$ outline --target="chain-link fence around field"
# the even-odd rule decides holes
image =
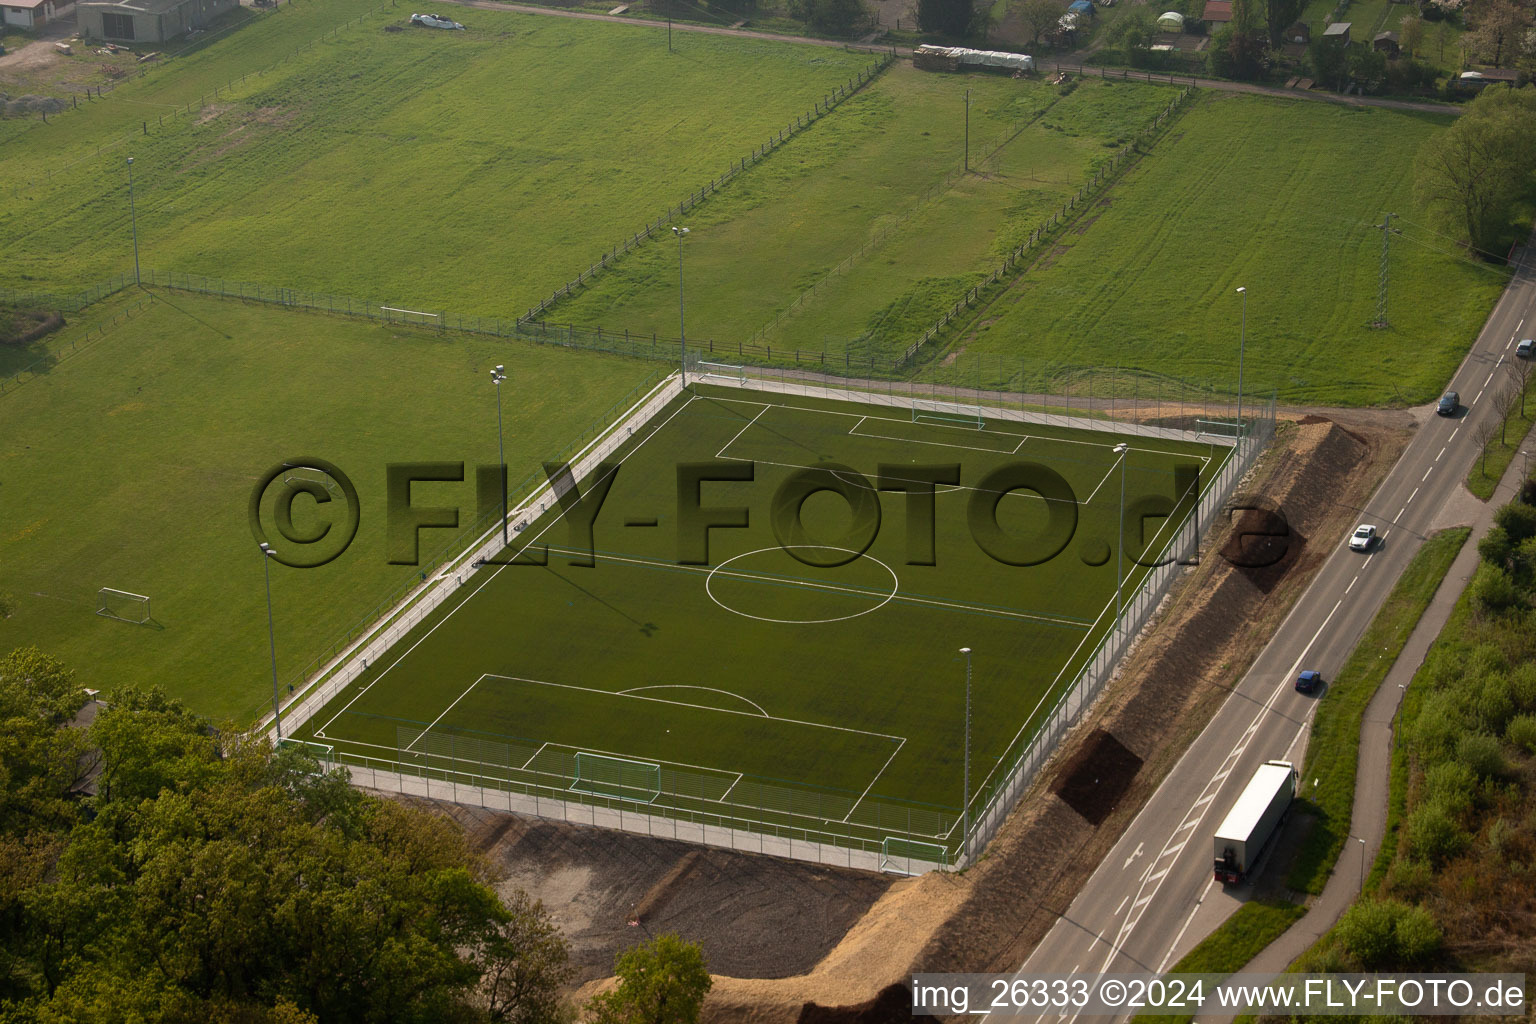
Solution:
[[[1074,677],[1032,727],[1026,727],[973,792],[968,811],[899,801],[876,794],[853,794],[730,773],[735,781],[725,786],[718,772],[656,765],[654,784],[620,783],[605,787],[583,784],[576,749],[454,730],[395,725],[394,747],[352,743],[326,732],[358,784],[388,791],[431,796],[542,817],[849,866],[915,872],[968,863],[986,844],[1069,730],[1078,723],[1184,567],[1198,554],[1200,536],[1274,432],[1274,399],[1245,403],[1242,429],[1224,412],[1233,406],[1187,406],[1176,416],[1167,403],[1140,408],[1141,420],[1111,398],[1079,403],[929,385],[916,392],[880,381],[853,381],[836,375],[790,374],[698,361],[689,368],[696,381],[768,392],[900,407],[914,401],[980,410],[989,419],[1050,424],[1205,443],[1226,453],[1161,550],[1166,561],[1150,568],[1094,650],[1067,664]],[[423,586],[329,666],[321,683],[285,712],[285,732],[299,730],[410,631],[468,582],[476,562],[500,550],[499,538],[489,534]],[[674,374],[636,403],[574,461],[575,478],[585,478],[685,392]],[[511,512],[514,530],[528,527],[554,500],[545,486]]]

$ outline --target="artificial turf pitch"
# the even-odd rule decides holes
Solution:
[[[1122,565],[1113,546],[1126,493],[1125,595],[1131,595],[1191,504],[1193,471],[1205,487],[1229,448],[995,419],[977,423],[913,421],[913,410],[696,385],[644,427],[578,490],[589,503],[604,480],[609,489],[593,521],[590,553],[557,504],[512,542],[529,562],[547,544],[546,564],[488,565],[306,724],[303,735],[334,745],[340,754],[400,762],[408,771],[454,769],[496,785],[577,799],[624,800],[664,813],[726,816],[766,828],[877,842],[894,833],[956,846],[961,805],[966,666],[960,647],[972,647],[972,794],[976,794],[1015,756],[1113,624]],[[707,558],[700,549],[701,527],[681,522],[680,466],[702,464],[752,471],[752,480],[708,480],[696,490],[706,519],[743,518],[749,525],[708,529]],[[1062,517],[1064,499],[982,483],[998,468],[1026,464],[1047,467],[1070,488],[1076,515]],[[918,479],[921,466],[949,466],[961,483],[935,487],[931,533],[913,528],[912,495],[878,486]],[[790,480],[817,466],[847,489],[788,502]],[[983,540],[1013,562],[1048,558],[1035,565],[1004,564],[977,543],[971,509],[993,507],[1000,532]],[[785,510],[799,504],[799,533]],[[1130,442],[1123,466],[1113,447]]]

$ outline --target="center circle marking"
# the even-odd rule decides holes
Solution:
[[[705,582],[706,595],[718,606],[728,612],[759,621],[781,624],[818,624],[845,621],[869,614],[882,608],[894,598],[899,588],[899,578],[891,567],[879,559],[865,553],[862,557],[878,565],[890,575],[892,582],[891,591],[879,603],[848,615],[828,618],[810,619],[783,619],[757,615],[742,611],[727,604],[713,593],[712,586],[716,574],[733,562],[759,554],[776,551],[787,551],[791,549],[803,549],[825,551],[837,551],[858,555],[854,550],[832,545],[812,544],[767,547],[732,556],[710,570]],[[809,589],[823,589],[814,586]]]

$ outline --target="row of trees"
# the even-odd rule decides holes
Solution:
[[[1520,233],[1515,222],[1522,209],[1536,199],[1536,89],[1512,89],[1492,85],[1468,105],[1454,124],[1428,138],[1415,160],[1415,198],[1433,211],[1447,229],[1472,247],[1497,256]]]
[[[572,1019],[561,992],[571,976],[568,945],[538,903],[521,892],[498,899],[496,868],[468,847],[461,829],[443,816],[362,794],[296,748],[273,752],[266,742],[219,731],[158,691],[119,691],[86,729],[70,726],[85,697],[64,666],[31,648],[0,657],[0,1020],[6,1024],[148,1020],[202,1024],[302,1024],[306,1022],[540,1022]],[[710,982],[699,948],[670,936],[621,956],[619,988],[589,1004],[585,1015],[602,1024],[695,1020]]]

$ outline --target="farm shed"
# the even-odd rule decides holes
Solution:
[[[1351,22],[1329,23],[1322,36],[1325,41],[1336,42],[1347,46],[1350,42]]]
[[[1202,20],[1208,25],[1208,31],[1212,33],[1230,23],[1233,19],[1233,7],[1232,0],[1207,0],[1202,13]]]
[[[69,13],[72,5],[54,0],[5,0],[0,6],[0,26],[7,26],[30,30],[40,29],[50,21]]]
[[[78,31],[83,38],[132,43],[163,43],[194,29],[204,28],[218,16],[239,6],[237,0],[81,0],[77,4]]]
[[[1491,84],[1504,83],[1514,87],[1518,85],[1521,77],[1520,72],[1515,69],[1482,69],[1462,72],[1458,77],[1458,85],[1464,88],[1479,89]]]
[[[1397,57],[1399,53],[1399,41],[1397,33],[1389,31],[1385,31],[1374,35],[1372,43],[1373,49],[1386,54],[1390,57]]]

